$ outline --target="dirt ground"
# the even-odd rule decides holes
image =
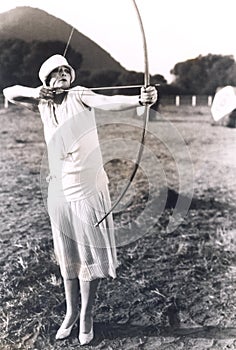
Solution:
[[[149,123],[145,153],[133,185],[114,215],[117,232],[119,266],[116,279],[102,280],[99,286],[94,313],[95,338],[90,346],[84,347],[89,349],[162,350],[236,350],[236,262],[235,258],[236,236],[236,186],[235,173],[236,129],[212,124],[209,107],[161,107],[160,113],[155,114],[156,120]],[[26,110],[12,107],[0,110],[1,178],[0,206],[1,244],[0,264],[1,268],[0,293],[1,297],[0,332],[0,350],[30,349],[37,350],[65,349],[69,350],[79,348],[76,326],[69,338],[60,342],[55,342],[55,334],[63,319],[65,304],[62,281],[54,256],[49,220],[45,205],[46,187],[44,180],[45,171],[42,161],[45,151],[42,128],[39,117]],[[114,200],[130,174],[137,142],[140,137],[140,117],[135,118],[130,115],[103,116],[98,113],[99,133],[110,183],[111,196]]]

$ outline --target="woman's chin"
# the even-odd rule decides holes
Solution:
[[[71,86],[67,83],[62,82],[60,83],[59,83],[55,85],[54,86],[55,89],[64,89],[64,90],[69,88]]]

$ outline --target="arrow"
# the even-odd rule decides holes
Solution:
[[[122,85],[118,86],[114,86],[96,87],[92,87],[86,88],[93,91],[106,90],[126,89],[131,89],[140,88],[144,86],[145,85]],[[75,92],[82,91],[87,91],[84,89],[75,89],[71,88],[73,89],[63,89],[54,90],[53,92],[57,94],[60,94],[62,92],[77,91]],[[151,86],[153,86],[157,87],[161,85],[159,84],[155,84]]]

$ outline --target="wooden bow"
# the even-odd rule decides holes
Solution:
[[[95,225],[95,227],[99,226],[117,206],[120,202],[126,193],[130,186],[134,178],[139,167],[143,152],[145,143],[145,139],[150,113],[150,109],[151,105],[146,103],[145,107],[143,127],[137,158],[133,169],[131,174],[124,188],[119,196],[109,210]],[[149,71],[148,56],[147,43],[143,24],[141,16],[135,0],[132,0],[135,8],[139,23],[143,41],[144,63],[144,87],[148,87],[150,84],[150,76]]]

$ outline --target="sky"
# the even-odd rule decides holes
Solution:
[[[174,77],[169,72],[178,63],[203,55],[211,54],[230,55],[236,55],[236,43],[234,39],[235,23],[236,0],[161,0],[136,0],[142,19],[147,41],[149,68],[150,74],[162,74],[170,83]],[[132,0],[68,0],[64,1],[52,0],[8,0],[0,2],[0,12],[4,12],[19,6],[29,6],[39,8],[63,20],[94,41],[109,53],[128,70],[144,71],[143,47],[141,33],[137,17]]]

